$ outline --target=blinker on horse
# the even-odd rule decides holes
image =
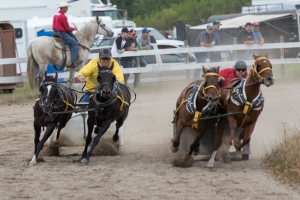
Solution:
[[[253,55],[255,61],[251,68],[249,76],[245,79],[239,80],[235,80],[229,83],[223,91],[220,99],[223,106],[223,110],[222,114],[231,114],[227,117],[222,117],[218,123],[217,132],[217,136],[214,151],[207,165],[209,167],[213,167],[216,154],[222,142],[223,133],[225,129],[225,127],[229,122],[230,130],[230,145],[229,154],[232,158],[236,155],[236,151],[241,151],[244,146],[249,143],[257,120],[263,109],[264,102],[264,98],[260,87],[262,83],[268,87],[274,84],[275,77],[273,76],[272,69],[272,65],[268,59],[267,54],[265,57]],[[244,128],[243,132],[239,135],[239,141],[234,141],[234,135],[236,127]],[[230,113],[242,113],[240,114],[232,114]]]
[[[88,114],[87,127],[88,125],[88,134],[86,138],[86,143],[81,159],[81,163],[88,164],[90,156],[91,156],[94,149],[99,142],[101,137],[107,130],[112,122],[116,121],[116,130],[113,136],[113,141],[116,142],[119,140],[119,129],[123,124],[128,115],[129,111],[131,96],[130,92],[127,86],[123,84],[116,81],[116,77],[108,67],[104,66],[99,68],[99,74],[97,78],[99,84],[96,89],[94,94],[90,97],[89,106],[90,109],[94,108],[94,111],[89,111]],[[88,152],[88,147],[92,140],[92,133],[95,124],[96,126],[94,131],[96,135],[97,134],[94,138],[92,145]]]
[[[183,90],[178,98],[176,105],[176,109],[174,112],[174,137],[172,141],[171,151],[174,153],[178,151],[178,147],[180,143],[180,138],[182,131],[185,127],[191,127],[196,130],[197,133],[191,146],[188,155],[189,157],[194,152],[195,154],[199,153],[199,147],[200,141],[206,130],[216,123],[216,119],[198,121],[198,118],[217,114],[218,110],[218,102],[220,94],[219,93],[220,83],[218,79],[219,67],[210,69],[207,70],[203,65],[204,81],[195,81],[191,83]]]
[[[55,77],[51,76],[47,76],[47,74],[45,71],[45,77],[39,89],[40,93],[40,98],[36,102],[33,108],[34,110],[34,123],[33,123],[35,134],[34,142],[35,146],[34,155],[29,164],[35,164],[39,154],[48,138],[50,137],[56,127],[58,128],[56,138],[57,142],[58,141],[61,129],[65,127],[67,123],[70,119],[72,115],[72,113],[61,114],[57,115],[53,115],[53,112],[58,111],[64,111],[73,110],[76,100],[76,96],[74,92],[67,87],[62,84],[57,82],[57,72]],[[41,127],[47,127],[43,137],[40,142]]]

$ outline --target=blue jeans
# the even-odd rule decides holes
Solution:
[[[89,102],[89,97],[93,94],[90,92],[86,92],[81,98],[79,101],[80,102]]]
[[[113,58],[113,59],[117,61],[120,66],[121,64],[121,59],[119,57]]]
[[[206,53],[197,52],[195,53],[194,53],[197,59],[197,62],[195,63],[206,63],[206,57],[207,59]],[[192,79],[197,80],[200,78],[200,73],[201,69],[199,68],[200,69],[195,69],[194,72],[194,78]]]
[[[148,64],[147,63],[144,59],[143,57],[139,57],[140,61],[140,67],[144,67]],[[135,59],[137,58],[133,58],[133,59],[132,63],[133,67],[137,67],[136,64],[136,60]]]
[[[66,32],[61,32],[59,31],[60,36],[69,44],[70,44],[71,57],[71,61],[74,62],[78,61],[79,57],[78,59],[78,51],[79,45],[77,41],[71,36]]]

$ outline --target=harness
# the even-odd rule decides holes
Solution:
[[[216,73],[206,73],[204,76],[204,80],[203,82],[199,82],[196,84],[189,87],[183,95],[182,101],[181,102],[177,109],[173,111],[174,113],[174,118],[176,117],[175,116],[181,108],[183,104],[186,104],[186,108],[189,113],[194,116],[193,120],[194,124],[193,124],[192,128],[198,128],[198,118],[202,117],[209,116],[215,108],[214,106],[209,106],[211,105],[207,104],[203,107],[201,112],[197,111],[196,104],[197,97],[199,93],[200,89],[201,91],[200,95],[203,100],[207,100],[207,95],[206,90],[210,88],[214,88],[217,92],[218,95],[220,93],[219,92],[218,88],[213,85],[210,85],[205,87],[206,82],[206,78],[210,76],[218,76],[218,74]],[[191,89],[193,89],[192,93],[189,95],[188,99],[184,99],[185,94]]]
[[[76,109],[76,107],[72,105],[75,103],[76,96],[74,92],[70,90],[72,98],[73,98],[74,102],[69,102],[72,100],[70,99],[69,101],[67,93],[65,90],[65,88],[60,85],[61,84],[56,82],[50,81],[43,81],[41,85],[39,91],[42,92],[42,90],[45,86],[50,85],[51,85],[57,88],[57,94],[54,99],[50,99],[50,97],[41,95],[41,97],[35,101],[39,101],[39,105],[42,109],[44,106],[44,100],[48,98],[52,102],[50,111],[47,113],[49,116],[51,121],[55,120],[54,119],[53,110],[58,110],[65,106],[64,112],[65,111],[67,111],[69,107],[73,107],[71,108]]]
[[[249,75],[246,79],[242,79],[236,87],[227,94],[224,106],[228,107],[229,105],[229,100],[234,104],[237,106],[244,106],[243,110],[244,118],[240,127],[242,127],[243,126],[248,115],[251,110],[256,110],[260,111],[262,108],[264,104],[264,99],[263,94],[261,90],[261,88],[259,88],[259,92],[256,97],[252,100],[252,102],[247,101],[247,96],[245,91],[246,83],[249,77]],[[248,84],[250,85],[258,83],[262,83],[264,79],[261,75],[261,73],[267,70],[273,70],[269,67],[267,67],[258,72],[257,69],[257,63],[263,60],[267,60],[268,59],[264,57],[260,57],[256,59],[254,63],[251,67],[253,76],[256,81],[255,83]]]

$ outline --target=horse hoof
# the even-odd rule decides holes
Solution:
[[[119,136],[117,134],[116,136],[114,135],[112,139],[113,139],[114,143],[115,142],[119,141]]]
[[[208,168],[213,168],[213,163],[210,163],[210,161],[207,165]]]
[[[234,152],[229,152],[229,157],[231,158],[235,158],[237,155],[236,151]]]
[[[88,159],[84,158],[82,160],[81,158],[81,163],[86,164],[90,163],[89,162]]]
[[[175,149],[172,145],[170,148],[170,149],[172,153],[176,153],[178,151],[178,147],[176,148]]]
[[[31,161],[27,164],[30,166],[35,166],[37,163],[33,161]]]

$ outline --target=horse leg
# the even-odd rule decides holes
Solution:
[[[172,142],[172,144],[170,148],[173,153],[176,153],[178,151],[178,147],[180,144],[180,138],[182,131],[184,127],[182,123],[181,122],[177,122],[176,125],[176,133],[175,137],[171,140]]]
[[[92,120],[92,118],[94,119],[94,117],[89,117],[87,121],[88,131],[88,133],[86,137],[86,142],[84,150],[82,154],[81,159],[82,159],[87,156],[87,151],[88,147],[92,140],[92,134],[94,126],[94,120]]]
[[[116,129],[115,133],[112,138],[114,142],[117,142],[119,139],[119,135],[118,135],[120,127],[122,127],[123,124],[127,115],[125,115],[120,118],[116,120]]]
[[[34,124],[35,136],[34,141],[35,147],[34,154],[35,154],[37,150],[37,146],[40,141],[39,139],[40,137],[41,131],[41,127],[37,124],[36,120],[34,120]]]
[[[107,121],[109,122],[103,123],[103,124],[95,138],[94,138],[92,146],[89,151],[85,157],[81,159],[81,163],[86,164],[90,163],[89,162],[89,159],[92,154],[93,151],[97,144],[99,143],[100,139],[102,136],[108,129],[111,123],[111,121]]]
[[[35,154],[30,162],[30,164],[36,164],[36,161],[40,152],[43,148],[44,144],[50,136],[52,133],[56,125],[57,124],[52,123],[48,125],[45,133],[41,141],[39,143],[38,141],[37,148]]]
[[[207,165],[207,167],[212,168],[213,168],[214,163],[215,159],[215,158],[217,151],[221,145],[222,143],[222,139],[226,124],[227,124],[227,118],[223,118],[225,117],[221,118],[217,125],[217,135],[215,143],[214,151]]]
[[[236,155],[236,149],[234,145],[234,138],[235,130],[237,126],[237,122],[236,119],[230,116],[229,115],[228,119],[231,132],[230,133],[230,143],[229,141],[230,145],[229,152],[230,157],[235,157]]]
[[[244,130],[245,134],[244,133],[243,141],[240,143],[235,143],[235,146],[237,150],[241,150],[243,147],[249,143],[251,139],[251,135],[254,129],[256,122],[254,122],[246,126]]]
[[[190,146],[190,150],[188,154],[190,157],[194,151],[195,156],[196,155],[200,152],[199,148],[200,144],[200,141],[203,136],[205,132],[205,129],[203,129],[203,126],[199,126],[198,124],[199,128],[197,129],[197,133],[194,139],[194,141]]]

